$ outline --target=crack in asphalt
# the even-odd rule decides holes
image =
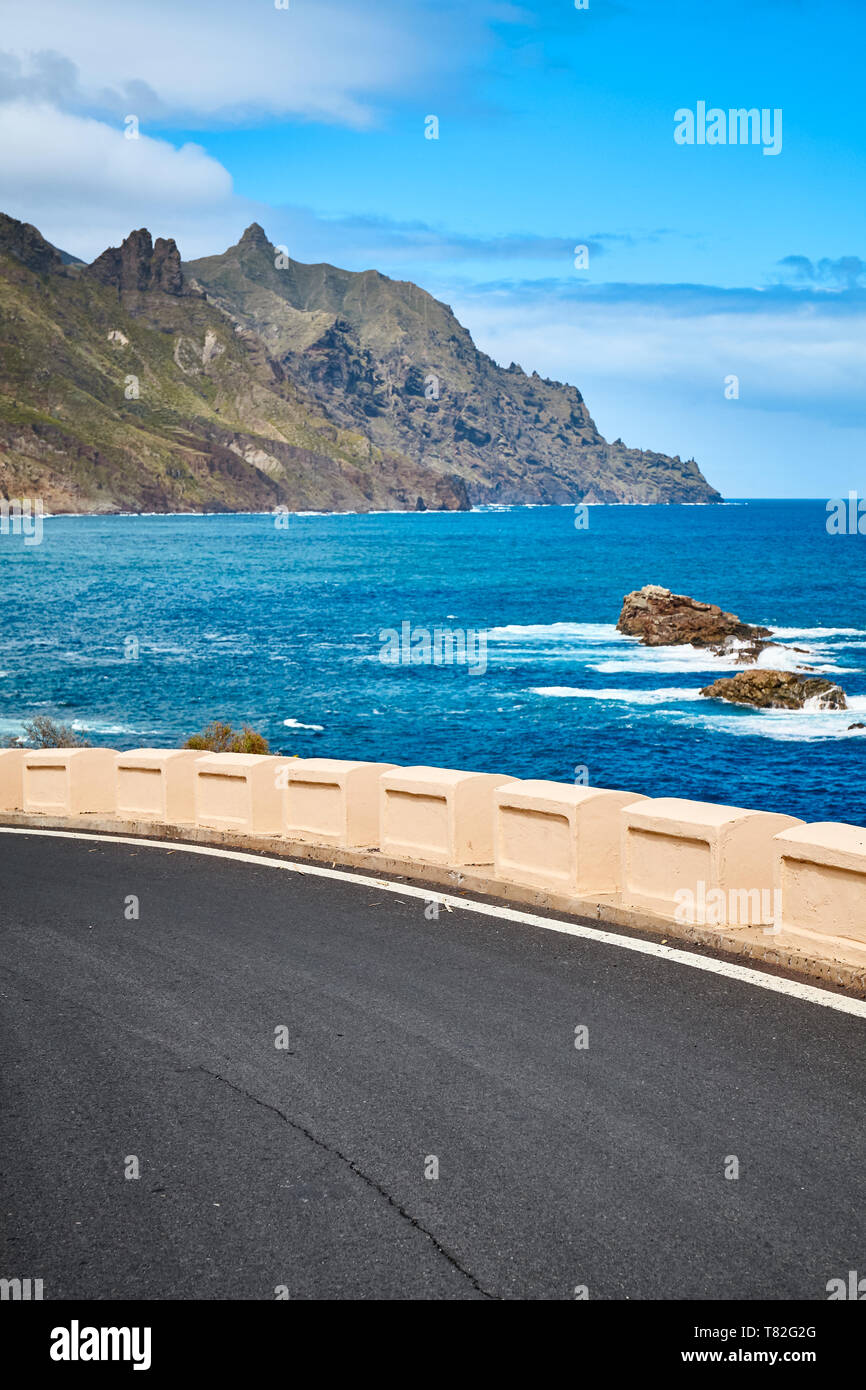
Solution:
[[[436,1236],[404,1207],[388,1190],[362,1169],[348,1155],[318,1136],[274,1105],[264,1100],[216,1072],[199,1064],[190,1068],[182,1068],[183,1072],[198,1071],[223,1083],[237,1094],[273,1113],[291,1128],[302,1135],[319,1148],[340,1161],[367,1186],[383,1197],[396,1212],[417,1231],[427,1238],[439,1254],[486,1299],[495,1299],[495,1295],[484,1288],[473,1274],[461,1264],[458,1258],[442,1244]]]

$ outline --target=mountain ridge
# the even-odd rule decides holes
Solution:
[[[51,510],[264,510],[279,506],[316,510],[459,509],[489,502],[720,501],[694,462],[608,443],[599,433],[577,388],[499,366],[479,349],[448,307],[408,280],[295,261],[255,223],[223,254],[182,263],[175,241],[139,229],[86,266],[51,246],[34,227],[0,215],[0,494],[41,496]]]

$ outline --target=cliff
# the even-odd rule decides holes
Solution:
[[[175,243],[140,229],[86,267],[53,247],[33,227],[0,215],[0,495],[41,497],[50,510],[264,510],[276,505],[327,510],[462,508],[481,502],[719,501],[694,463],[607,443],[597,431],[578,389],[497,365],[478,349],[448,307],[410,283],[293,261],[272,246],[256,224],[225,254],[182,265]]]

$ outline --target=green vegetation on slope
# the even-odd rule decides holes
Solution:
[[[577,389],[500,368],[477,349],[449,309],[410,283],[294,262],[280,255],[255,225],[229,252],[182,267],[175,245],[139,230],[87,267],[70,263],[32,228],[0,214],[0,495],[41,497],[48,510],[266,510],[277,506],[331,510],[434,507],[459,508],[478,501],[715,500],[695,464],[608,444],[599,436]]]

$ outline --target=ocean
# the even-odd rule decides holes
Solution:
[[[177,745],[214,718],[251,723],[280,752],[494,771],[781,811],[805,818],[866,824],[866,731],[848,728],[866,719],[866,536],[828,534],[824,501],[751,501],[714,506],[589,507],[584,527],[571,507],[515,508],[456,513],[269,516],[265,515],[45,517],[41,544],[25,545],[23,536],[0,535],[0,736],[18,733],[25,718],[42,713],[71,724],[95,744],[120,748]],[[703,699],[698,690],[735,664],[685,648],[648,649],[615,630],[624,594],[651,582],[718,604],[773,630],[785,652],[762,665],[808,666],[843,685],[850,711],[753,711]],[[411,663],[438,628],[469,635],[467,661]]]

